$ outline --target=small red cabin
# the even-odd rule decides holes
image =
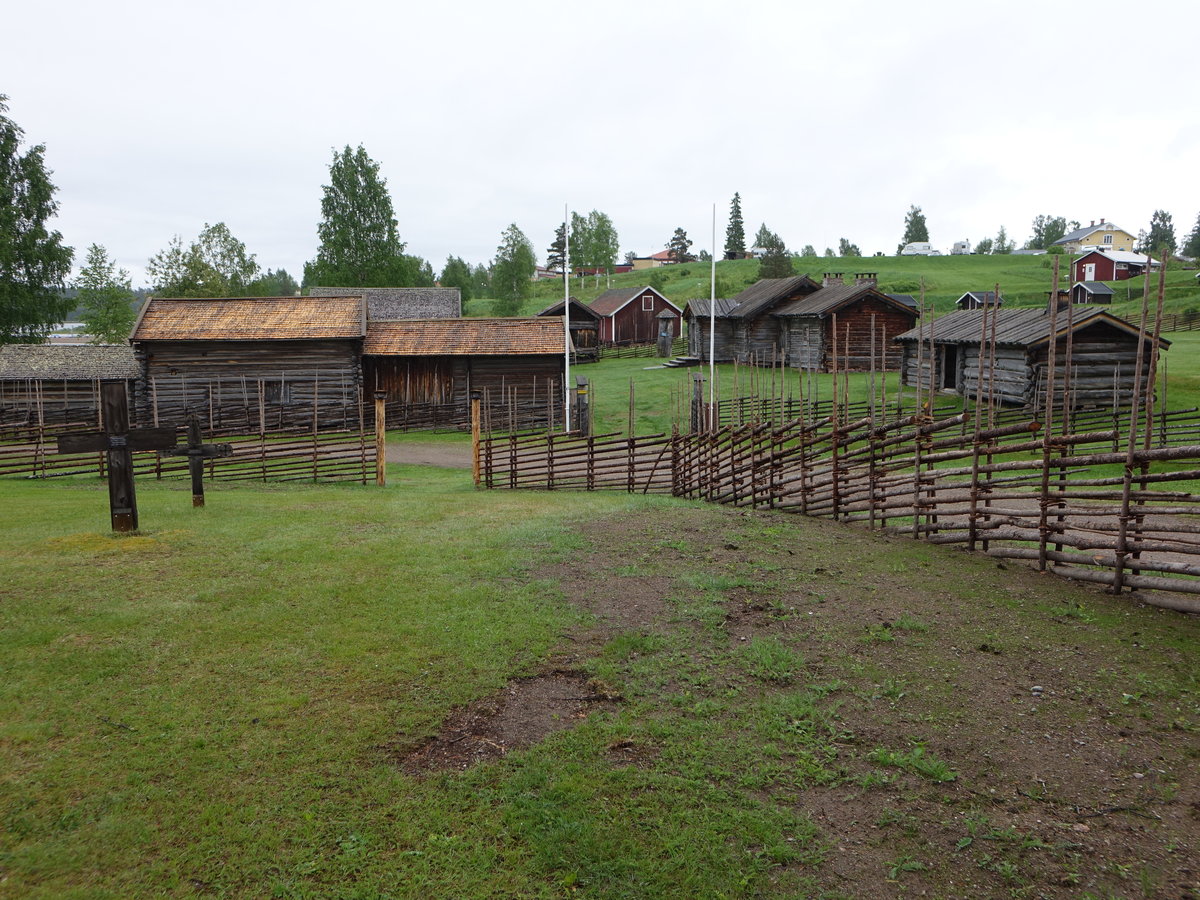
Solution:
[[[672,338],[681,335],[681,309],[651,286],[635,288],[617,289],[605,292],[590,304],[592,310],[600,315],[600,342],[606,345],[622,344],[655,343],[664,324],[658,317],[662,312],[669,311],[674,315],[674,321],[670,323]]]
[[[1110,281],[1124,280],[1144,273],[1148,267],[1153,268],[1159,264],[1147,255],[1125,251],[1108,250],[1110,251],[1092,250],[1075,260],[1072,265],[1072,283]]]

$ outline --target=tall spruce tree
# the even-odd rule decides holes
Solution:
[[[341,152],[335,151],[329,168],[330,184],[324,185],[321,205],[322,219],[318,226],[319,247],[316,259],[305,264],[304,282],[309,286],[321,285],[355,287],[378,286],[411,286],[432,278],[427,263],[415,257],[404,257],[405,244],[399,239],[392,201],[378,163],[372,160],[361,144],[354,151],[347,145]]]
[[[915,242],[929,242],[929,235],[925,217],[920,207],[912,204],[905,216],[905,231],[897,252],[903,249],[905,245]],[[848,255],[843,252],[843,256]]]
[[[565,260],[566,246],[566,222],[559,224],[555,231],[555,237],[547,251],[547,259],[546,268],[553,272],[562,272]]]
[[[40,144],[21,152],[23,130],[7,116],[7,96],[0,93],[0,343],[42,342],[75,306],[63,293],[73,257],[72,249],[63,245],[60,232],[48,230],[47,222],[57,214],[58,205],[54,198],[55,189],[44,163],[45,146]]]
[[[134,298],[129,274],[126,270],[117,268],[115,261],[109,259],[106,249],[102,245],[92,244],[88,249],[85,263],[73,284],[77,290],[76,303],[82,309],[81,320],[94,344],[122,343],[126,341],[136,318],[132,305]]]
[[[724,254],[725,259],[739,259],[744,257],[746,249],[744,221],[741,207],[740,194],[736,192],[731,202],[729,221],[727,227]]]
[[[773,233],[762,234],[761,228],[759,237],[764,237],[766,241],[763,255],[760,259],[758,276],[760,279],[789,277],[794,275],[793,261],[782,239]]]

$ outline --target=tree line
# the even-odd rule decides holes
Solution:
[[[503,231],[493,259],[473,265],[452,254],[436,275],[430,262],[406,252],[380,165],[361,146],[333,152],[328,183],[322,186],[317,258],[305,263],[301,283],[283,269],[264,269],[225,223],[206,224],[190,242],[176,235],[146,263],[152,294],[181,297],[286,296],[314,286],[365,287],[443,286],[459,288],[464,301],[483,296],[494,296],[498,314],[511,314],[530,293],[538,258],[531,241],[514,222]],[[118,268],[105,247],[94,243],[87,248],[78,276],[69,278],[75,252],[50,225],[58,210],[42,143],[23,149],[24,132],[8,115],[7,96],[0,94],[0,343],[40,342],[78,306],[85,326],[97,341],[123,341],[132,325],[136,297],[127,270]],[[597,209],[585,215],[577,212],[556,227],[547,255],[547,272],[561,274],[568,259],[572,269],[610,270],[617,265],[619,237],[611,217]],[[763,222],[748,253],[740,192],[731,201],[724,250],[726,260],[757,256],[760,277],[775,278],[794,274],[794,258],[818,256],[811,243],[794,255],[781,237]],[[1180,248],[1169,213],[1156,209],[1147,230],[1138,231],[1139,251],[1200,257],[1200,217]],[[1025,248],[1047,249],[1080,224],[1060,216],[1038,215]],[[664,244],[667,260],[678,263],[710,258],[706,250],[693,256],[686,231],[678,226]],[[901,245],[930,240],[923,209],[913,204],[906,214]],[[1010,253],[1016,247],[1003,226],[996,235],[976,242],[975,253]],[[843,236],[836,249],[825,247],[824,257],[861,257],[861,248]]]

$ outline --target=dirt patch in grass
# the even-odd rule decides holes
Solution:
[[[596,709],[612,707],[621,698],[608,687],[577,671],[554,669],[538,675],[513,680],[497,693],[455,711],[447,720],[438,734],[419,746],[395,752],[396,762],[408,774],[422,774],[436,771],[461,770],[484,761],[498,759],[513,750],[530,746],[559,731],[571,728]]]
[[[403,442],[392,441],[388,444],[386,450],[386,460],[390,463],[433,466],[447,468],[470,469],[473,463],[472,448],[469,444]]]

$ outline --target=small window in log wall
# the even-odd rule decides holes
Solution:
[[[268,382],[264,384],[264,398],[267,403],[289,404],[291,401],[291,386],[285,382]]]
[[[644,311],[652,311],[654,308],[654,299],[653,295],[647,294],[642,297],[642,307]]]

